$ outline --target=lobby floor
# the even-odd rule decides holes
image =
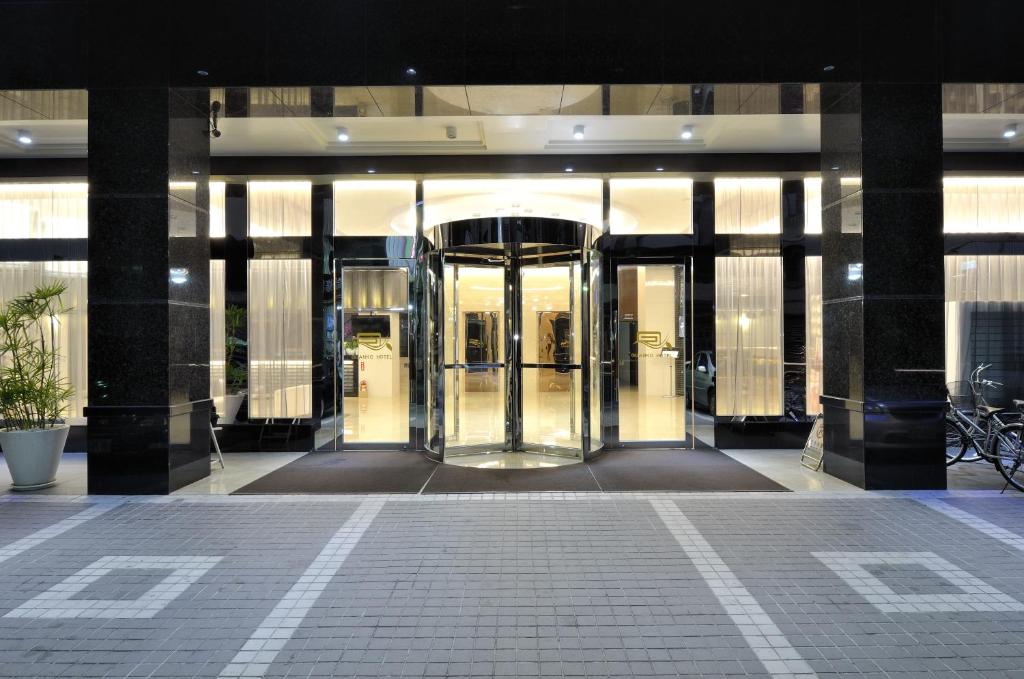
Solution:
[[[0,677],[34,677],[743,677],[802,678],[1019,677],[1024,644],[1024,495],[974,491],[889,494],[820,490],[810,493],[568,493],[443,495],[231,496],[180,493],[167,497],[82,497],[8,494],[0,500]]]

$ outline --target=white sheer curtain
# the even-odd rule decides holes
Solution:
[[[335,234],[342,236],[414,236],[416,232],[416,211],[415,206],[416,180],[347,180],[334,182]]]
[[[949,233],[1024,233],[1024,177],[947,177],[944,181],[944,232]]]
[[[35,238],[88,238],[88,185],[84,183],[19,183],[15,184],[0,184],[0,238],[24,239]]]
[[[718,415],[778,416],[783,414],[782,292],[782,261],[780,257],[718,257],[716,261],[716,395]]]
[[[986,312],[1009,311],[1009,318],[1020,318],[1019,309],[1005,305],[1024,303],[1024,256],[1004,255],[947,255],[945,259],[945,284],[946,378],[947,382],[967,380],[971,371],[975,366],[970,364],[969,355],[972,327],[972,312]]]
[[[781,232],[781,178],[718,178],[714,179],[715,193],[715,232],[721,234],[776,234]]]
[[[209,303],[210,325],[210,395],[213,400],[218,413],[224,413],[224,397],[226,393],[226,367],[225,288],[225,260],[210,260],[210,296]]]
[[[249,417],[254,418],[299,418],[312,416],[312,265],[310,259],[292,260],[265,259],[250,261],[248,271],[248,313]]]
[[[820,177],[809,177],[804,179],[804,191],[805,197],[804,204],[805,226],[805,234],[822,234],[822,181]]]
[[[62,281],[69,287],[62,297],[63,304],[71,310],[58,317],[58,367],[60,375],[66,378],[75,391],[64,412],[70,423],[82,424],[83,408],[87,403],[87,339],[87,261],[63,261],[59,262],[0,262],[0,304],[5,304],[12,298],[31,291],[39,285]]]
[[[822,318],[823,311],[822,296],[822,257],[818,256],[805,257],[805,278],[806,304],[805,317],[806,331],[805,336],[806,346],[805,350],[806,370],[806,413],[813,416],[822,412],[819,400],[823,387],[823,341]]]
[[[609,218],[610,234],[692,234],[692,198],[693,180],[688,178],[659,177],[655,178],[618,178],[609,180],[610,213]]]
[[[309,236],[311,232],[312,200],[311,195],[311,181],[250,181],[248,185],[248,213],[250,237],[294,237]]]
[[[225,220],[226,198],[226,182],[220,181],[214,181],[209,183],[209,195],[210,205],[209,214],[210,218],[209,229],[209,234],[211,238],[225,237],[226,233]]]

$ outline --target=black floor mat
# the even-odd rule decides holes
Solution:
[[[695,450],[610,450],[589,465],[602,490],[611,491],[787,491],[788,489],[716,449],[699,447]]]
[[[417,493],[438,465],[417,452],[370,451],[368,452],[310,453],[272,472],[237,490],[233,494],[314,494],[347,493]]]
[[[599,487],[586,464],[577,464],[541,469],[485,469],[462,467],[450,464],[440,465],[424,489],[424,493],[497,492],[588,491],[599,491]]]
[[[715,449],[699,448],[695,450],[618,449],[609,451],[593,462],[545,469],[497,470],[438,465],[416,452],[371,451],[332,453],[310,453],[237,490],[234,494],[406,493],[430,493],[585,491],[787,491],[784,487]]]

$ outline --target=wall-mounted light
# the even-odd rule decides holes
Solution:
[[[1012,139],[1016,137],[1018,133],[1019,127],[1017,123],[1012,123],[1007,125],[1004,129],[1002,134],[1003,138]]]
[[[581,124],[578,124],[573,127],[573,138],[577,140],[583,140],[585,135],[584,132],[585,127]]]
[[[343,142],[347,142],[351,139],[347,127],[337,127],[337,140]]]
[[[19,144],[25,145],[29,145],[33,143],[33,138],[28,130],[18,130],[16,138]]]
[[[693,138],[694,129],[692,125],[683,126],[680,134],[680,138],[684,140],[689,140]]]

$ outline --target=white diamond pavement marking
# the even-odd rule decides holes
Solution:
[[[105,556],[56,585],[7,613],[4,618],[152,618],[186,590],[219,561],[222,557],[192,556]],[[170,574],[136,599],[127,600],[75,599],[71,598],[99,579],[118,569],[171,570]]]
[[[47,527],[34,532],[6,546],[0,548],[0,563],[12,558],[50,539],[80,526],[86,522],[122,505],[123,501],[104,503],[93,505],[86,509]]]
[[[220,673],[220,678],[251,677],[263,677],[279,653],[294,633],[331,580],[338,572],[346,559],[386,502],[383,498],[372,498],[363,501],[351,516],[332,537],[314,560],[227,666]]]
[[[1024,537],[996,525],[975,515],[951,505],[941,500],[933,498],[922,499],[916,499],[920,503],[966,525],[1019,551],[1024,552]]]
[[[813,552],[812,554],[830,568],[854,590],[881,611],[891,613],[913,613],[987,611],[1024,611],[1023,604],[932,552]],[[899,594],[865,569],[864,565],[909,565],[927,568],[960,592],[954,593]]]
[[[751,594],[697,529],[683,513],[676,503],[670,500],[651,500],[651,504],[739,630],[768,673],[776,679],[804,678],[817,677],[816,673],[800,655]]]

